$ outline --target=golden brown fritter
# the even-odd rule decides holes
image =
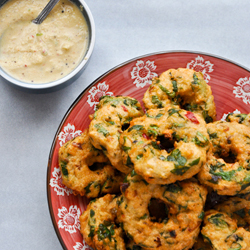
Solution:
[[[250,242],[250,232],[246,231],[243,227],[237,227],[236,221],[231,218],[225,213],[219,212],[215,210],[208,210],[205,215],[204,225],[201,231],[202,235],[206,242],[210,244],[214,250],[249,250]]]
[[[126,249],[123,237],[124,237],[122,229],[116,225],[117,210],[118,208],[117,202],[117,198],[113,195],[108,194],[103,197],[98,198],[90,202],[87,208],[79,218],[80,222],[80,230],[83,237],[87,244],[95,249],[100,250],[124,250]]]
[[[250,207],[250,201],[237,197],[231,197],[231,198],[223,202],[216,206],[215,207],[214,209],[220,212],[226,213],[229,216],[235,220],[236,220],[237,224],[238,227],[242,227],[246,229],[248,231],[250,231],[250,213],[249,215]]]
[[[188,249],[192,247],[200,231],[200,227],[204,214],[203,210],[206,198],[207,191],[204,187],[194,182],[189,181],[177,182],[173,184],[167,185],[148,184],[143,178],[132,171],[121,186],[122,196],[119,198],[118,219],[128,237],[137,245],[145,249],[155,249],[162,250],[173,249],[177,250]],[[153,199],[155,199],[164,205],[165,217],[156,219],[150,215],[149,206]]]
[[[240,124],[243,124],[249,127],[250,127],[250,114],[243,114],[245,113],[239,114],[229,113],[226,118],[226,121],[229,122],[236,122]]]
[[[87,197],[97,197],[101,194],[110,193],[114,193],[119,192],[119,183],[123,180],[124,176],[111,166],[107,157],[99,150],[93,147],[88,134],[88,130],[85,130],[82,134],[65,143],[59,150],[59,164],[62,175],[62,183],[73,190],[74,194],[84,195]],[[96,169],[89,169],[95,164]]]
[[[121,97],[123,96],[116,97],[104,96],[100,101],[97,107],[98,109],[94,114],[93,119],[90,124],[89,129],[89,134],[92,140],[93,145],[97,148],[104,151],[104,152],[109,159],[112,165],[120,171],[124,173],[129,173],[132,169],[127,165],[122,162],[121,150],[119,142],[119,138],[125,125],[129,125],[130,121],[135,117],[143,116],[143,112],[140,103],[136,100],[132,98],[128,97]]]
[[[250,190],[250,127],[234,122],[228,122],[218,121],[213,123],[207,124],[207,128],[211,143],[212,143],[211,152],[209,152],[207,162],[203,166],[198,175],[200,182],[213,188],[220,195],[235,195],[239,193],[248,193]]]
[[[147,182],[157,184],[167,184],[172,183],[178,180],[183,180],[191,177],[198,173],[201,167],[206,161],[206,152],[210,146],[209,137],[206,129],[204,120],[200,116],[188,111],[166,107],[165,108],[148,110],[144,116],[139,118],[135,118],[131,121],[130,126],[121,136],[120,141],[123,151],[123,159],[126,164],[130,164],[138,174],[142,175]]]
[[[170,105],[174,108],[181,108],[202,115],[206,122],[208,123],[216,120],[216,109],[212,92],[210,87],[203,78],[202,72],[196,72],[192,69],[180,68],[177,69],[170,69],[162,73],[159,78],[155,78],[150,86],[144,95],[143,101],[146,108],[149,109],[162,108]]]

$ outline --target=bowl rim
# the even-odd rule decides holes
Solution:
[[[75,69],[74,69],[68,74],[62,78],[59,79],[51,82],[45,83],[38,83],[34,84],[32,83],[28,83],[18,80],[7,73],[0,67],[0,76],[1,76],[10,83],[14,84],[15,86],[20,87],[25,89],[36,90],[43,90],[53,88],[67,82],[76,75],[82,70],[89,60],[92,54],[94,48],[95,42],[95,24],[93,16],[88,6],[84,0],[76,0],[80,2],[80,7],[82,7],[85,12],[81,11],[83,14],[88,26],[89,30],[89,43],[86,54],[84,56],[82,60]]]
[[[111,68],[92,81],[88,86],[84,88],[71,104],[67,110],[64,114],[56,130],[54,137],[53,137],[47,164],[46,187],[47,200],[49,212],[53,227],[57,237],[61,245],[64,250],[69,250],[66,246],[63,238],[59,231],[55,217],[53,212],[51,195],[50,192],[50,178],[52,163],[53,153],[55,148],[56,142],[58,135],[61,130],[64,123],[67,118],[72,110],[78,103],[81,99],[87,92],[88,90],[102,79],[116,70],[128,64],[133,61],[146,57],[154,55],[177,53],[197,54],[211,57],[219,59],[225,61],[243,69],[250,72],[250,68],[244,66],[240,64],[233,60],[228,59],[228,58],[211,53],[203,52],[195,50],[164,50],[162,51],[158,51],[140,55],[132,58],[121,63]]]

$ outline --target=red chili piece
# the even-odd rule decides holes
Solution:
[[[144,132],[143,135],[142,133],[143,138],[148,139],[146,140],[150,139]]]
[[[128,109],[124,106],[122,105],[123,110],[126,112],[128,112]]]
[[[185,115],[190,121],[196,124],[199,124],[199,122],[193,113],[189,111],[187,111],[187,113]]]

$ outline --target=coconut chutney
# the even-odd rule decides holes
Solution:
[[[48,2],[48,0],[9,0],[0,10],[0,66],[6,73],[19,80],[30,83],[45,83],[57,80],[70,73],[82,60],[87,50],[89,41],[89,33],[86,21],[82,13],[75,4],[67,0],[60,0],[40,26],[31,22],[38,15]]]

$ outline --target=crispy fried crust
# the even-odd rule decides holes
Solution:
[[[88,130],[86,130],[79,136],[74,138],[63,145],[59,150],[59,164],[62,175],[62,183],[73,190],[75,194],[85,195],[87,197],[96,197],[101,194],[110,193],[114,193],[119,192],[119,184],[123,179],[125,177],[109,164],[109,161],[105,155],[99,150],[93,147],[89,139]],[[89,167],[96,163],[100,165],[98,169],[92,171]]]
[[[129,125],[129,122],[135,117],[143,116],[143,112],[140,103],[136,100],[132,98],[128,97],[121,97],[123,96],[116,97],[104,96],[100,101],[98,105],[98,109],[95,113],[89,127],[89,134],[92,140],[93,145],[97,148],[104,151],[104,152],[109,159],[112,165],[120,171],[124,173],[128,173],[132,170],[130,166],[123,164],[122,159],[121,153],[122,153],[119,142],[119,138],[122,131],[124,125]]]
[[[250,136],[250,127],[234,122],[226,122],[218,121],[213,123],[207,124],[207,128],[212,144],[211,152],[209,153],[207,162],[203,166],[198,175],[200,182],[211,187],[221,195],[235,195],[239,193],[248,193],[250,190]],[[229,158],[233,162],[229,164]]]
[[[108,194],[103,197],[90,202],[87,208],[79,218],[80,222],[80,230],[83,237],[87,244],[95,249],[100,250],[126,250],[125,245],[123,237],[123,232],[121,228],[116,226],[116,218],[118,206],[117,203],[117,198],[113,195]]]
[[[244,250],[248,250],[250,245],[250,232],[246,231],[244,228],[240,227],[238,228],[235,220],[231,218],[225,213],[219,212],[215,210],[208,210],[205,215],[204,225],[201,232],[206,242],[210,244],[214,250],[220,249],[221,250],[237,249]]]
[[[250,201],[237,197],[233,197],[216,206],[215,207],[214,209],[220,212],[226,213],[229,216],[235,220],[236,220],[237,224],[238,227],[242,227],[246,229],[248,231],[250,231],[250,213],[249,215],[250,207]]]
[[[249,127],[250,127],[250,114],[243,114],[245,113],[239,114],[229,113],[226,118],[226,121],[229,122],[236,122],[240,124],[243,124]]]
[[[127,178],[125,183],[121,186],[122,195],[119,199],[118,220],[121,224],[128,237],[143,249],[156,249],[160,250],[173,249],[177,250],[188,249],[192,247],[199,233],[200,229],[199,227],[202,221],[204,214],[203,210],[207,192],[205,188],[194,182],[189,181],[178,182],[174,184],[166,185],[148,184],[138,175],[133,172]],[[162,222],[154,221],[151,219],[148,207],[151,199],[157,199],[164,203],[168,212],[167,217],[163,218]]]
[[[206,161],[206,152],[209,148],[210,144],[204,120],[200,116],[188,111],[166,107],[165,108],[148,110],[146,114],[142,117],[133,119],[130,124],[130,127],[120,136],[120,142],[122,146],[124,163],[129,164],[134,167],[135,171],[142,176],[147,182],[155,184],[167,184],[172,183],[178,180],[183,180],[189,178],[198,173],[201,167]],[[162,150],[160,139],[164,143],[169,142],[174,145],[169,148]]]
[[[202,115],[206,122],[211,122],[216,120],[216,110],[214,100],[210,86],[205,81],[201,72],[196,72],[192,69],[181,68],[177,69],[170,69],[160,75],[160,77],[153,79],[153,82],[145,93],[143,98],[144,106],[148,109],[162,108],[169,105],[175,108],[182,108],[193,112]]]

